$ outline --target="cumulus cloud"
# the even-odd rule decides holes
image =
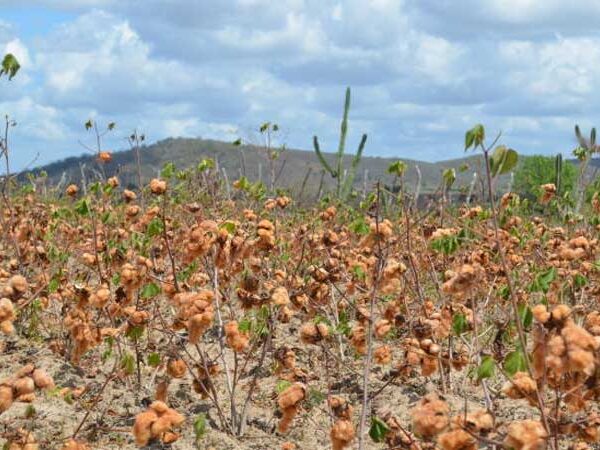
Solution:
[[[23,0],[27,7],[64,13],[48,31],[24,30],[0,19],[0,50],[17,54],[24,68],[17,78],[0,89],[0,113],[8,112],[19,120],[14,143],[20,146],[17,165],[25,163],[41,144],[53,150],[41,156],[41,162],[82,152],[76,141],[87,138],[81,124],[91,116],[102,122],[117,121],[117,133],[106,142],[112,149],[122,146],[122,137],[134,128],[142,129],[151,141],[170,136],[203,136],[229,140],[269,119],[282,125],[290,147],[310,148],[312,134],[320,135],[324,148],[333,148],[338,133],[344,87],[352,85],[351,140],[366,132],[370,133],[366,154],[435,160],[461,156],[464,129],[483,121],[492,131],[502,129],[507,142],[524,153],[568,151],[572,145],[572,126],[577,120],[586,125],[600,118],[590,99],[600,83],[594,75],[600,47],[593,25],[600,17],[600,0],[439,0],[431,3],[418,0],[350,0],[326,2],[315,0],[225,0],[217,2],[106,0]],[[0,10],[10,3],[0,0]]]

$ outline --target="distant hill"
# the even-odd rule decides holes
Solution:
[[[235,146],[230,143],[214,140],[183,138],[169,138],[141,148],[142,172],[144,183],[156,176],[165,163],[173,162],[178,169],[184,169],[198,164],[202,159],[211,158],[216,161],[221,171],[225,170],[230,181],[238,179],[244,171],[250,182],[260,179],[267,184],[269,179],[269,163],[263,149],[253,146]],[[391,185],[393,178],[385,172],[390,164],[399,159],[407,163],[406,182],[408,190],[413,189],[417,180],[417,165],[421,173],[421,193],[434,192],[440,184],[442,170],[449,168],[456,168],[457,178],[454,190],[468,186],[472,180],[474,168],[483,163],[481,155],[432,163],[402,158],[363,157],[355,179],[355,188],[361,189],[366,182],[369,187],[378,180]],[[310,151],[289,149],[284,151],[276,162],[277,185],[297,193],[308,172],[305,194],[316,191],[322,176],[322,168],[314,152]],[[78,157],[72,157],[28,171],[34,173],[44,170],[52,183],[81,183],[81,168],[84,168],[88,182],[100,173],[94,155],[83,155]],[[123,185],[133,187],[137,184],[137,171],[134,151],[128,150],[113,153],[113,160],[104,166],[107,175],[118,174]],[[325,188],[333,186],[333,181],[327,173],[323,179]],[[345,162],[349,168],[352,156],[348,155]],[[334,154],[326,154],[327,158],[333,162]]]

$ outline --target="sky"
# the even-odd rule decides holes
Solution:
[[[600,122],[600,112],[595,95],[600,89],[600,0],[164,0],[0,0],[0,56],[11,51],[23,66],[14,80],[0,79],[0,113],[17,121],[10,138],[14,168],[21,169],[85,153],[94,140],[83,124],[91,117],[101,126],[114,121],[117,127],[103,140],[104,150],[126,149],[126,138],[134,129],[145,134],[149,143],[169,137],[201,137],[232,141],[241,136],[253,140],[260,125],[268,120],[281,126],[279,142],[293,148],[312,149],[312,135],[319,135],[322,149],[332,152],[336,148],[345,86],[353,88],[347,149],[354,153],[361,133],[368,133],[366,155],[435,161],[463,156],[464,130],[483,122],[490,136],[502,130],[502,142],[523,154],[569,152],[575,147],[573,128],[577,122],[586,130]]]

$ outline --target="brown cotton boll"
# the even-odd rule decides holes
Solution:
[[[137,194],[131,190],[125,189],[123,192],[123,199],[128,203],[137,199]]]
[[[163,380],[157,384],[157,386],[155,390],[155,400],[163,402],[167,402],[168,390],[169,383],[167,380]]]
[[[518,399],[527,398],[530,402],[534,401],[534,396],[537,390],[537,383],[525,372],[516,372],[511,380],[509,380],[502,386],[502,392],[508,397],[512,399]]]
[[[172,428],[176,428],[181,426],[185,421],[185,417],[172,408],[169,408],[164,414],[162,417],[166,417],[169,421],[171,425]]]
[[[314,323],[305,323],[300,330],[300,338],[303,343],[310,344],[316,344],[327,337],[329,335],[329,331],[327,327],[324,323],[312,324]]]
[[[436,373],[438,369],[438,359],[432,356],[423,355],[421,359],[421,374],[424,376],[430,376]]]
[[[168,416],[164,415],[159,417],[152,423],[151,428],[150,427],[152,436],[156,438],[160,438],[162,434],[170,430],[171,426],[171,422]]]
[[[444,450],[478,450],[477,440],[469,433],[461,429],[457,429],[449,431],[443,433],[438,436],[437,443],[439,447]]]
[[[388,334],[392,327],[390,322],[385,319],[381,319],[375,323],[375,333],[376,337],[380,339],[384,337]]]
[[[34,380],[29,377],[25,377],[17,379],[14,383],[13,387],[17,396],[21,396],[21,395],[33,393],[35,388]]]
[[[279,433],[284,434],[288,432],[292,422],[297,413],[299,408],[294,405],[289,407],[281,410],[282,414],[282,418],[281,418],[277,428]]]
[[[93,293],[90,297],[90,302],[94,307],[99,308],[103,308],[110,298],[110,289],[103,287],[97,290],[97,292]]]
[[[355,438],[355,432],[354,425],[348,420],[344,419],[340,419],[335,422],[331,429],[330,434],[332,445],[332,450],[342,450],[348,447]]]
[[[162,438],[163,443],[168,445],[173,443],[177,441],[180,437],[180,435],[176,433],[170,431],[165,433],[164,434]]]
[[[22,378],[28,376],[29,376],[34,372],[35,368],[34,364],[29,363],[20,368],[14,375],[15,378]]]
[[[114,189],[115,188],[117,188],[120,184],[120,183],[117,177],[115,176],[108,178],[106,182],[107,182],[107,185]]]
[[[69,439],[63,446],[60,450],[89,450],[89,448],[87,444],[83,442],[75,440],[76,439]]]
[[[193,344],[196,344],[207,329],[206,318],[205,320],[204,314],[196,314],[189,319],[188,324],[189,341]]]
[[[297,404],[302,401],[305,397],[306,393],[306,386],[301,383],[295,383],[289,387],[279,394],[278,399],[278,405],[281,410],[285,409],[289,407]]]
[[[571,308],[566,305],[562,304],[559,304],[561,305],[557,305],[555,308],[554,307],[551,313],[551,318],[553,322],[557,322],[559,323],[564,321],[571,316]]]
[[[352,406],[343,398],[339,396],[333,395],[328,398],[328,403],[330,408],[335,416],[335,417],[343,419],[351,419],[354,410]]]
[[[431,438],[442,432],[449,425],[449,416],[450,408],[443,398],[434,393],[430,393],[423,397],[411,411],[411,414],[414,432],[426,438]]]
[[[183,378],[186,372],[187,368],[185,362],[181,359],[170,359],[167,364],[167,372],[171,377],[176,378]]]
[[[164,414],[169,408],[167,404],[161,401],[154,401],[150,406],[150,408],[158,414]]]
[[[21,295],[27,291],[28,287],[28,283],[26,279],[26,278],[21,275],[15,275],[9,279],[9,286],[14,290],[16,294]]]
[[[508,448],[512,448],[515,450],[545,450],[546,448],[548,435],[542,424],[538,421],[532,420],[523,420],[519,421],[513,422],[508,426],[507,435],[504,441],[504,445]]]
[[[155,178],[151,180],[150,185],[150,189],[153,195],[161,195],[165,193],[167,189],[167,182],[163,180]]]
[[[15,332],[15,328],[14,327],[13,322],[9,321],[10,320],[7,320],[0,322],[0,332],[6,335],[9,335],[14,333]]]
[[[382,345],[375,349],[373,356],[376,363],[380,365],[385,365],[390,363],[392,358],[391,350],[388,345]]]
[[[288,292],[286,288],[281,286],[274,289],[271,295],[271,300],[275,305],[284,306],[289,304],[290,300]]]
[[[569,365],[568,370],[583,373],[590,376],[594,373],[595,367],[594,354],[591,352],[579,349],[575,350],[569,351],[568,355]]]
[[[0,413],[1,413],[9,409],[13,402],[13,390],[11,386],[5,385],[0,385]]]
[[[147,445],[152,437],[151,427],[153,423],[157,420],[158,416],[156,412],[150,409],[150,410],[140,413],[136,416],[132,432],[134,436],[136,444],[140,447]]]
[[[139,214],[141,210],[140,206],[136,205],[130,205],[126,208],[125,212],[126,216],[130,218],[137,216]]]
[[[35,386],[41,389],[46,389],[53,388],[54,384],[53,380],[46,372],[41,369],[37,369],[33,371],[32,376]]]
[[[30,403],[34,401],[35,401],[36,397],[35,393],[31,392],[33,393],[29,393],[18,395],[15,399],[15,401],[26,403]]]
[[[65,189],[65,193],[69,196],[72,197],[76,196],[79,190],[78,186],[74,185],[76,184],[71,184]]]
[[[7,321],[13,321],[15,317],[14,306],[11,300],[7,298],[0,298],[0,320]]]
[[[536,305],[531,309],[535,320],[543,324],[544,324],[550,319],[551,315],[547,310],[546,306],[542,304],[537,304],[539,305]]]

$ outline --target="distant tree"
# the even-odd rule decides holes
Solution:
[[[513,190],[523,196],[531,198],[537,198],[540,194],[540,186],[544,184],[555,183],[557,179],[555,157],[536,155],[535,156],[523,157],[515,172],[514,177]],[[576,184],[577,178],[577,169],[575,165],[568,161],[561,164],[560,176],[559,195],[568,192],[572,192]]]

